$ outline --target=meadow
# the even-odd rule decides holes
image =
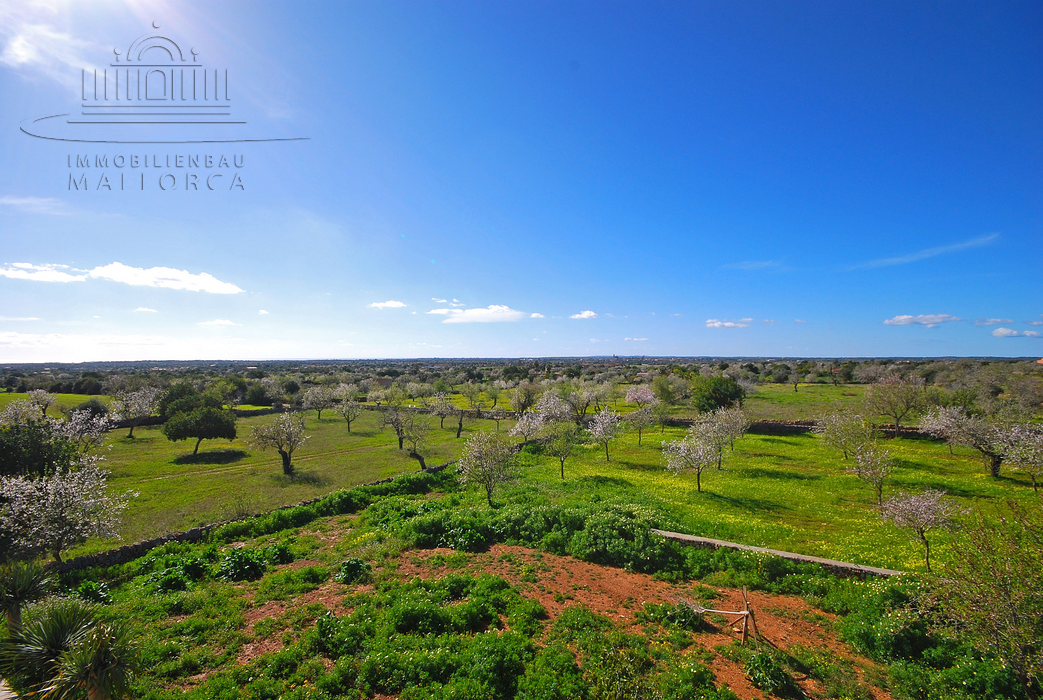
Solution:
[[[702,493],[696,491],[694,474],[672,475],[663,465],[661,442],[682,437],[683,428],[645,430],[639,447],[637,433],[627,433],[612,442],[607,463],[600,445],[579,446],[566,465],[566,480],[560,479],[558,461],[530,449],[519,456],[521,478],[501,491],[503,499],[523,496],[551,503],[586,503],[597,498],[644,504],[660,513],[671,530],[888,568],[914,571],[923,567],[921,547],[877,515],[873,490],[845,470],[852,464],[823,446],[815,435],[773,436],[748,434],[725,451],[723,469],[704,471]],[[272,415],[240,418],[236,441],[207,440],[193,458],[189,442],[170,443],[157,427],[138,427],[132,440],[124,430],[112,430],[102,450],[114,489],[137,491],[124,520],[123,540],[134,541],[295,503],[342,489],[418,470],[418,463],[398,449],[393,430],[381,430],[377,411],[364,411],[349,431],[341,416],[327,409],[319,421],[314,411],[305,413],[308,441],[293,457],[298,472],[291,478],[282,473],[276,453],[258,451],[249,441],[252,428],[274,419]],[[958,447],[953,455],[945,445],[928,440],[883,439],[896,459],[896,467],[885,488],[885,496],[929,487],[945,490],[968,511],[990,508],[1008,498],[1034,500],[1029,478],[1007,469],[999,480],[987,477],[976,452]],[[788,385],[767,385],[747,399],[748,412],[757,419],[814,417],[839,404],[856,406],[862,387],[803,384],[797,393]],[[446,419],[444,430],[433,417],[424,455],[431,466],[456,458],[469,434],[497,427],[493,420],[467,420],[461,439],[455,437],[455,418]],[[112,543],[93,540],[69,553],[75,555],[106,549]],[[936,532],[937,547],[932,553],[938,561],[945,560],[949,539]],[[509,429],[513,422],[501,420],[501,429]]]

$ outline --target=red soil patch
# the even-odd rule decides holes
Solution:
[[[506,579],[528,597],[539,600],[553,620],[568,606],[582,604],[635,633],[640,632],[640,623],[635,622],[635,614],[647,603],[676,603],[685,600],[707,608],[738,611],[745,609],[741,590],[717,587],[718,598],[700,603],[699,593],[707,588],[697,583],[674,584],[655,580],[650,576],[591,564],[574,559],[514,546],[495,545],[488,552],[473,555],[461,572],[494,574]],[[870,666],[871,662],[857,657],[845,644],[826,632],[814,619],[833,621],[835,617],[812,608],[800,598],[752,591],[748,595],[758,628],[765,641],[784,650],[796,645],[814,648],[851,661],[856,668]],[[428,578],[445,575],[453,571],[441,565],[440,558],[456,553],[448,548],[407,552],[399,559],[397,572],[399,576]],[[717,678],[744,700],[762,699],[765,695],[748,681],[740,665],[717,655],[710,665]],[[734,629],[719,624],[717,631],[696,634],[697,643],[708,649],[727,644],[740,637],[738,624]],[[797,683],[806,690],[822,690],[815,680],[797,678]],[[890,694],[871,686],[876,700],[890,700]]]

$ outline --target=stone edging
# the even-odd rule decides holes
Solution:
[[[798,562],[819,564],[834,574],[840,576],[852,576],[862,578],[870,576],[889,577],[904,574],[905,572],[876,567],[866,566],[806,555],[708,538],[667,531],[652,529],[652,532],[683,545],[711,549],[726,548],[757,553],[767,554]]]
[[[60,574],[85,568],[114,566],[129,562],[142,556],[151,550],[170,542],[196,542],[202,540],[212,531],[229,523],[268,515],[280,511],[313,504],[332,494],[324,495],[296,503],[278,507],[272,510],[243,517],[204,525],[181,532],[177,532],[99,552],[80,556],[63,562],[50,562],[45,565],[46,569]],[[456,460],[426,469],[427,473],[435,473],[455,464]],[[351,487],[374,486],[394,481],[397,476]]]

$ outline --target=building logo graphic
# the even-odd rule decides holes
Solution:
[[[81,103],[70,113],[31,118],[21,121],[21,131],[30,136],[44,139],[75,142],[119,144],[154,143],[233,143],[308,140],[304,137],[280,135],[253,130],[244,118],[237,118],[228,68],[206,64],[194,47],[185,51],[178,42],[155,31],[151,31],[131,42],[125,50],[113,48],[114,57],[106,66],[82,69],[80,77]],[[158,23],[152,23],[153,30],[159,29]]]

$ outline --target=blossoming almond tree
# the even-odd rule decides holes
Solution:
[[[606,461],[610,461],[609,452],[609,442],[619,435],[621,428],[620,416],[614,411],[608,409],[604,409],[597,414],[591,423],[588,432],[591,438],[604,446],[606,457]]]
[[[951,502],[943,490],[927,489],[921,494],[901,493],[881,505],[881,516],[901,528],[910,530],[925,548],[925,568],[930,573],[930,544],[926,534],[933,529],[951,530],[954,525],[953,516],[961,510]]]
[[[99,459],[94,456],[83,456],[76,468],[58,471],[52,475],[35,478],[17,476],[0,478],[0,528],[10,533],[16,546],[29,552],[45,551],[61,562],[61,552],[94,536],[109,538],[117,537],[122,515],[135,491],[118,495],[110,494],[107,483],[107,474],[99,465]]]
[[[284,474],[292,476],[294,472],[291,455],[311,437],[304,434],[305,427],[303,418],[300,414],[283,413],[272,422],[255,428],[253,432],[253,443],[262,449],[275,449],[281,457]]]
[[[489,506],[493,506],[492,497],[494,489],[499,485],[516,477],[517,471],[514,447],[502,433],[481,431],[471,436],[465,443],[458,464],[458,468],[465,483],[480,485],[485,489]]]

